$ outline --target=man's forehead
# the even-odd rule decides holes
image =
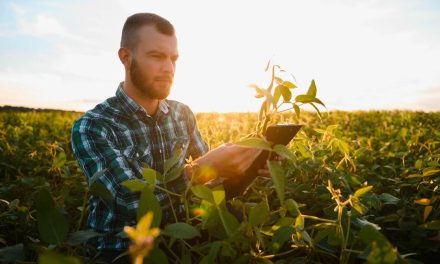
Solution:
[[[138,45],[146,49],[151,50],[155,50],[163,52],[172,52],[177,54],[177,39],[175,35],[168,35],[161,33],[152,25],[147,25],[142,27],[138,30],[137,35]]]

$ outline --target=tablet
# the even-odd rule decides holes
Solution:
[[[237,179],[227,179],[223,182],[227,199],[229,199],[239,195],[243,193],[244,191],[252,182],[258,175],[258,170],[263,168],[269,155],[269,151],[263,151],[255,160],[252,165],[248,168],[243,176]],[[268,127],[265,135],[267,140],[273,145],[280,144],[287,145],[293,138],[298,132],[303,125],[293,124],[285,124],[280,125],[273,125]]]

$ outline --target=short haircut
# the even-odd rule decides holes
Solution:
[[[136,14],[129,16],[123,26],[120,47],[124,47],[128,49],[133,50],[136,46],[139,37],[137,33],[140,28],[147,25],[154,25],[157,31],[161,33],[172,37],[175,33],[174,26],[166,19],[158,15],[151,13],[136,13]]]

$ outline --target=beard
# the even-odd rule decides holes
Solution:
[[[170,92],[170,88],[172,83],[172,77],[167,76],[159,77],[153,77],[148,75],[141,71],[137,62],[133,57],[130,67],[130,77],[133,84],[136,89],[144,96],[150,99],[155,99],[162,100],[168,97]],[[164,83],[160,85],[154,82],[156,81],[165,80],[163,79],[169,80],[169,83],[164,82]]]

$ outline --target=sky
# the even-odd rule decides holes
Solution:
[[[253,83],[265,88],[271,78],[264,69],[269,59],[293,75],[299,88],[294,90],[294,94],[305,93],[311,80],[315,80],[318,92],[317,97],[326,104],[327,110],[405,109],[431,111],[440,111],[440,0],[311,0],[305,1],[285,0],[257,1],[235,0],[209,1],[195,0],[175,1],[79,0],[75,1],[59,0],[20,1],[0,0],[0,105],[8,105],[85,111],[115,94],[118,85],[124,78],[124,70],[117,55],[122,27],[127,17],[137,12],[152,12],[167,18],[176,28],[180,55],[177,65],[174,84],[169,99],[178,100],[190,106],[194,112],[239,112],[258,111],[261,100],[254,98],[254,92],[248,85]]]

